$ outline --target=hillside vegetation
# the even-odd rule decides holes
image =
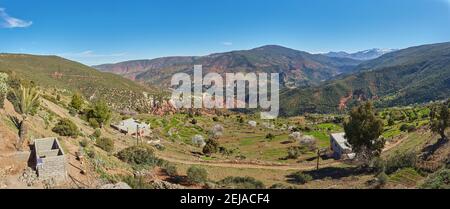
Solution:
[[[287,90],[280,95],[283,101],[282,112],[286,115],[294,115],[306,112],[333,112],[345,109],[352,106],[360,100],[373,99],[378,107],[382,107],[420,103],[424,103],[436,100],[443,100],[448,98],[450,94],[450,43],[443,43],[441,44],[425,45],[406,49],[387,54],[377,59],[361,64],[354,70],[359,73],[339,76],[331,81],[326,82],[318,87],[313,87],[302,89]]]
[[[19,78],[35,82],[38,85],[47,88],[61,89],[72,92],[81,92],[88,100],[103,99],[113,105],[115,109],[129,109],[138,110],[147,108],[149,106],[148,102],[145,98],[144,92],[152,92],[151,88],[140,85],[132,81],[110,73],[103,73],[82,64],[55,56],[41,56],[18,54],[0,54],[0,72],[5,72]]]

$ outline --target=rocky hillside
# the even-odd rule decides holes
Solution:
[[[103,73],[82,64],[58,57],[54,56],[41,56],[18,54],[0,54],[0,72],[5,72],[13,76],[32,81],[42,87],[49,88],[65,89],[69,92],[73,92],[80,91],[88,100],[103,99],[107,100],[116,109],[132,109],[136,110],[148,106],[145,95],[146,92],[153,92],[152,88],[140,85],[134,82],[117,75],[110,73]]]
[[[192,73],[193,65],[203,65],[204,73],[211,72],[223,73],[236,72],[276,72],[281,74],[282,82],[286,87],[294,87],[312,85],[316,85],[322,81],[327,80],[339,74],[352,70],[360,61],[344,58],[329,57],[322,55],[315,55],[305,52],[274,45],[269,45],[253,49],[213,54],[207,56],[197,57],[169,57],[150,60],[141,60],[131,61],[115,64],[111,64],[96,66],[93,67],[104,72],[111,72],[122,75],[129,78],[153,84],[162,84],[168,86],[172,75],[179,72],[183,72]]]
[[[282,100],[284,114],[289,115],[293,115],[308,112],[332,112],[345,109],[346,107],[350,107],[359,100],[374,99],[378,106],[384,106],[405,105],[446,99],[450,97],[450,43],[426,45],[406,49],[387,54],[379,58],[364,63],[360,65],[355,69],[358,73],[351,75],[343,75],[325,83],[318,87],[313,87],[300,90],[288,90],[279,95]]]

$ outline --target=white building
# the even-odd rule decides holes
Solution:
[[[143,122],[139,122],[139,121],[132,118],[129,119],[125,120],[124,120],[116,124],[111,124],[111,128],[112,127],[121,132],[125,134],[131,135],[135,135],[137,134],[140,136],[146,136],[150,135],[151,131],[150,129],[150,125]]]
[[[351,145],[350,145],[345,137],[345,133],[335,133],[330,135],[330,145],[333,152],[333,157],[336,159],[352,159],[355,157],[355,153],[352,152],[352,150]]]

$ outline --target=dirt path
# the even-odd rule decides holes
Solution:
[[[172,158],[166,156],[158,155],[158,157],[165,160],[170,162],[175,163],[190,165],[198,165],[229,168],[253,169],[260,169],[277,170],[281,170],[285,171],[290,170],[312,170],[316,168],[316,166],[313,162],[309,165],[302,164],[294,165],[263,165],[248,163],[242,163],[220,162],[210,162],[192,161]],[[319,167],[325,167],[334,166],[342,164],[342,162],[334,161],[336,162],[331,162],[321,163]]]

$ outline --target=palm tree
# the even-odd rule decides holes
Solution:
[[[22,85],[20,85],[19,88],[13,90],[12,92],[16,100],[16,111],[22,116],[22,120],[20,123],[16,123],[19,129],[19,141],[17,145],[16,145],[18,150],[21,150],[23,145],[26,140],[27,133],[28,129],[27,125],[28,121],[28,117],[33,109],[39,104],[39,97],[40,95],[38,89],[33,86],[29,87],[25,87]]]

